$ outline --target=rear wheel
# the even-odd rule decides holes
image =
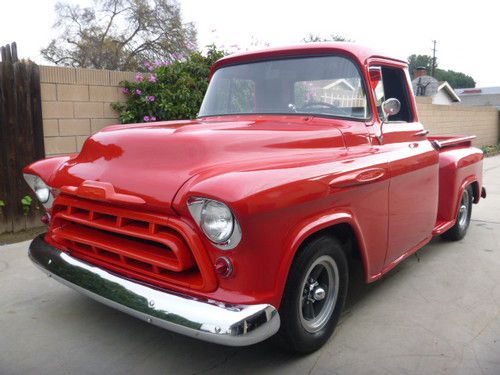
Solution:
[[[308,353],[317,350],[327,341],[332,334],[340,316],[346,298],[348,283],[348,266],[345,253],[340,243],[333,237],[323,236],[315,239],[306,244],[297,255],[290,270],[280,310],[281,326],[278,335],[282,345],[293,352]]]
[[[450,229],[446,232],[442,234],[442,238],[446,240],[452,241],[456,241],[461,240],[465,236],[470,223],[472,209],[473,197],[473,191],[471,186],[467,186],[464,190],[459,204],[459,208],[457,217],[455,225]]]

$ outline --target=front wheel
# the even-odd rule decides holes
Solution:
[[[278,337],[286,348],[295,352],[304,353],[312,352],[320,348],[331,336],[339,319],[346,297],[348,285],[348,265],[344,250],[339,242],[333,237],[323,236],[315,239],[306,244],[297,255],[290,270],[280,310],[281,325]]]
[[[464,190],[459,204],[459,208],[455,225],[446,232],[442,234],[442,238],[446,240],[453,241],[457,241],[462,239],[466,235],[470,222],[472,209],[473,197],[473,191],[471,186],[467,186]]]

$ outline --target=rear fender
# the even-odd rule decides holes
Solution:
[[[456,219],[458,211],[460,199],[466,187],[474,183],[474,203],[478,202],[481,196],[482,180],[482,165],[483,155],[482,151],[476,148],[465,148],[444,149],[440,154],[439,197],[438,219],[442,221],[451,221]]]

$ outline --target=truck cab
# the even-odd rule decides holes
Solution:
[[[28,254],[36,265],[55,279],[95,299],[161,327],[210,342],[239,346],[254,344],[273,336],[289,349],[300,353],[315,351],[328,340],[336,326],[347,295],[351,261],[361,262],[366,283],[372,283],[439,234],[447,240],[461,240],[468,229],[473,204],[487,195],[482,184],[482,152],[472,146],[473,137],[430,136],[419,120],[406,62],[378,54],[368,48],[348,43],[324,43],[270,49],[227,56],[213,65],[209,86],[196,120],[110,126],[88,138],[79,154],[41,160],[23,169],[26,180],[46,209],[47,233],[33,240]]]

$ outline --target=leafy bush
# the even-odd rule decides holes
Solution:
[[[28,215],[30,210],[31,205],[33,201],[33,200],[28,194],[21,199],[21,202],[23,210],[24,215]]]
[[[497,145],[490,145],[482,146],[481,149],[487,157],[488,156],[492,156],[500,153],[500,144],[495,144]]]
[[[208,80],[210,69],[214,62],[223,57],[225,53],[212,45],[205,56],[198,52],[191,53],[185,61],[176,61],[172,63],[157,62],[153,63],[147,61],[144,65],[151,72],[147,74],[137,73],[135,82],[122,82],[123,90],[127,100],[123,103],[113,103],[113,108],[119,112],[121,123],[133,123],[166,120],[191,119],[196,117],[208,85]]]

